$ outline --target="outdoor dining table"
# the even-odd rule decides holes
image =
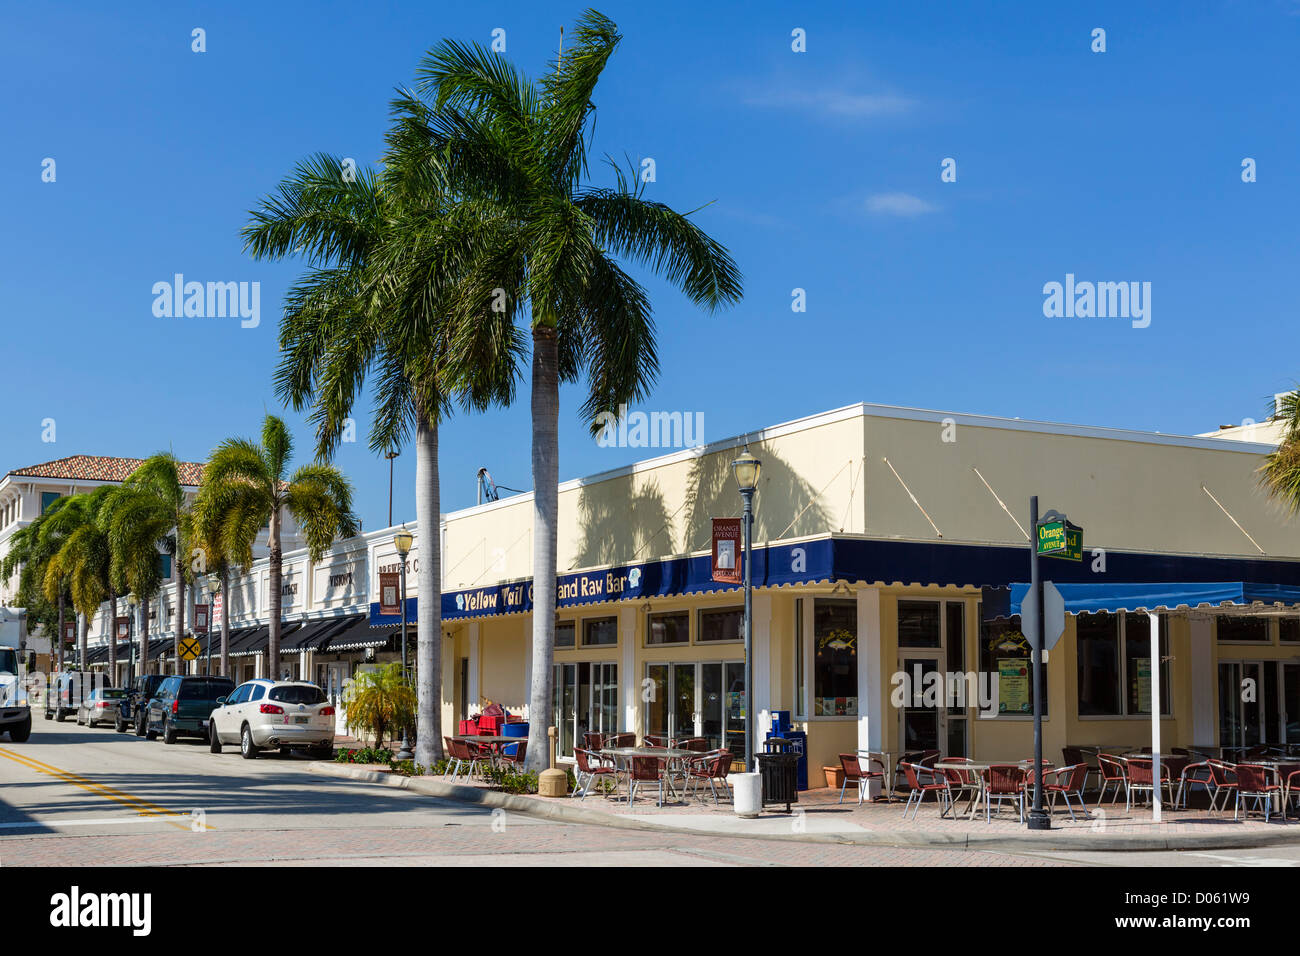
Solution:
[[[498,745],[511,743],[518,744],[527,742],[527,737],[510,737],[495,735],[456,735],[453,739],[460,741],[470,742],[483,745]],[[500,754],[499,748],[490,748],[488,754],[494,767],[498,767]]]
[[[972,771],[978,773],[985,784],[970,800],[968,819],[974,819],[987,784],[987,773],[992,766],[1019,766],[1027,768],[1031,768],[1034,762],[1031,758],[1014,761],[998,761],[982,762],[950,761],[940,760],[934,764],[934,769],[941,770],[959,770]],[[1043,760],[1044,776],[1054,768],[1052,761]]]
[[[623,763],[623,769],[626,770],[628,761],[635,757],[653,757],[668,761],[681,760],[703,756],[702,752],[670,747],[623,747],[603,748],[598,752],[602,755],[614,758],[617,766],[620,759]],[[672,795],[676,797],[676,791],[673,787],[671,774],[666,770],[664,778]]]

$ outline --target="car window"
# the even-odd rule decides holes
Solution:
[[[269,699],[291,704],[297,704],[312,705],[324,702],[326,698],[324,693],[318,686],[307,684],[273,687],[269,694]]]
[[[179,700],[214,700],[218,697],[226,695],[234,687],[233,682],[225,679],[208,679],[204,678],[184,681],[179,685]]]
[[[125,697],[126,692],[122,689],[105,689],[97,692],[102,699],[121,699]]]
[[[250,700],[254,701],[262,699],[266,690],[265,685],[258,684],[253,686],[252,692]]]

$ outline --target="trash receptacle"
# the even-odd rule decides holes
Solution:
[[[769,738],[765,743],[765,753],[756,754],[762,785],[762,802],[764,806],[785,803],[786,813],[791,812],[791,805],[798,802],[798,763],[800,755],[795,752],[790,741],[783,738]]]
[[[787,729],[783,734],[774,732],[767,735],[767,740],[780,739],[786,740],[789,746],[787,750],[794,753],[798,758],[797,765],[797,789],[803,791],[808,789],[807,742],[807,736],[806,732]]]

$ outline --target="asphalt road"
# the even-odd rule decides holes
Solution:
[[[45,721],[38,716],[30,741],[18,745],[0,737],[0,865],[315,865],[782,866],[897,866],[901,865],[992,866],[1131,865],[1214,866],[1300,865],[1300,848],[1206,853],[1121,853],[1025,854],[811,844],[623,830],[561,823],[442,801],[414,793],[311,774],[305,768],[307,757],[267,754],[254,761],[243,760],[233,745],[221,756],[209,754],[206,742],[185,739],[172,746],[112,730]]]

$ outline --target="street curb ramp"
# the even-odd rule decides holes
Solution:
[[[1300,831],[1269,833],[1212,833],[1204,835],[1069,833],[1063,831],[1025,832],[1017,834],[975,834],[935,831],[847,831],[823,833],[749,833],[739,830],[675,826],[670,823],[654,823],[572,805],[567,798],[548,803],[534,798],[448,783],[433,777],[410,777],[354,765],[314,761],[305,766],[310,773],[411,791],[441,799],[509,811],[559,822],[652,832],[810,843],[940,849],[1003,851],[1156,851],[1246,849],[1300,844]]]

